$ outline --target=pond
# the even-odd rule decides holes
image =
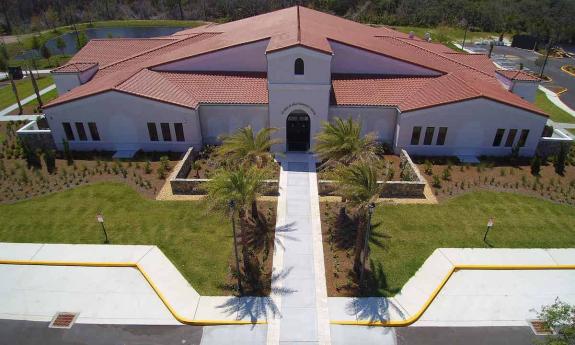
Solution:
[[[88,39],[103,38],[146,38],[162,36],[167,36],[179,31],[187,29],[186,27],[108,27],[106,28],[90,28],[85,30]],[[50,39],[46,44],[53,55],[60,54],[72,55],[76,53],[77,40],[75,31],[61,35],[67,46],[61,52],[56,45],[56,39]],[[18,59],[25,59],[30,57],[35,52],[29,51],[18,56]]]

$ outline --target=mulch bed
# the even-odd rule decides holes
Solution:
[[[0,122],[0,203],[9,203],[38,196],[61,191],[86,184],[105,181],[113,181],[124,182],[133,188],[146,198],[154,198],[156,194],[163,185],[172,168],[176,165],[181,153],[167,153],[141,154],[130,160],[112,160],[112,152],[72,152],[73,163],[69,164],[60,153],[56,153],[55,168],[50,174],[45,161],[41,157],[37,162],[36,166],[31,166],[23,156],[22,150],[16,139],[15,132],[24,123],[6,122]],[[169,169],[162,174],[157,171],[161,167],[160,157],[165,155],[169,156]]]
[[[551,160],[542,166],[539,176],[532,175],[529,160],[519,161],[515,164],[511,165],[503,160],[484,160],[479,164],[472,165],[458,164],[451,165],[449,181],[443,178],[443,174],[449,165],[446,161],[439,160],[434,162],[431,173],[425,171],[426,166],[421,159],[417,159],[418,166],[422,174],[433,189],[435,195],[440,202],[471,191],[482,190],[513,192],[539,197],[555,202],[575,205],[575,166],[571,165],[566,166],[564,175],[557,174]],[[440,186],[434,186],[433,175],[440,177]]]

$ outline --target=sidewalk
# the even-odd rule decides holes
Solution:
[[[6,115],[15,110],[18,109],[18,105],[16,103],[2,110],[0,110],[0,116]],[[22,99],[21,100],[21,104],[24,105],[30,102],[31,102],[37,98],[35,93],[31,95]],[[57,85],[53,84],[39,91],[40,95],[44,95],[52,90],[56,89],[56,86]]]
[[[312,155],[304,154],[288,154],[282,160],[280,179],[280,196],[278,200],[278,213],[276,231],[276,243],[273,261],[272,297],[281,314],[269,322],[267,345],[282,344],[330,344],[330,338],[324,263],[319,212],[319,202],[315,169],[315,161]]]
[[[117,324],[181,324],[174,314],[181,318],[197,321],[266,321],[269,297],[200,296],[169,260],[156,246],[134,245],[93,245],[0,243],[0,261],[61,262],[90,263],[92,267],[52,265],[24,265],[0,264],[0,294],[0,318],[36,321],[49,321],[58,311],[80,311],[79,323]],[[138,267],[94,267],[100,263],[109,265],[120,264],[137,264]],[[164,302],[174,309],[169,311]]]
[[[562,270],[551,268],[564,265],[575,265],[575,249],[466,249],[444,248],[435,250],[416,273],[404,286],[399,294],[392,298],[329,298],[331,320],[372,321],[403,320],[417,315],[454,266],[474,265],[485,266],[526,266],[533,265],[550,267],[551,269],[516,270],[498,270],[487,267],[480,270],[468,270],[462,269],[454,272],[425,312],[412,326],[527,326],[526,320],[535,317],[533,310],[538,310],[544,305],[553,303],[556,297],[570,304],[575,304],[575,270]],[[355,326],[339,326],[348,329]]]

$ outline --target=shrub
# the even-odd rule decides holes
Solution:
[[[161,156],[160,159],[160,164],[166,172],[170,170],[169,160],[168,156]]]
[[[559,153],[556,158],[555,161],[554,165],[556,173],[560,175],[564,175],[566,163],[568,152],[565,146],[566,145],[562,145],[561,144]]]
[[[433,173],[433,165],[430,160],[425,160],[424,165],[424,172],[428,175],[432,175]]]
[[[531,161],[531,174],[535,176],[539,176],[541,168],[541,164],[542,164],[541,158],[537,155],[533,157],[533,158]]]
[[[147,160],[144,165],[144,170],[145,174],[149,174],[153,171],[152,170],[151,164],[149,160]]]
[[[63,139],[63,150],[64,156],[69,166],[73,164],[73,158],[70,151],[69,143],[67,140]]]
[[[449,165],[443,169],[442,174],[442,179],[446,181],[452,180],[451,179],[451,170]]]
[[[159,165],[161,166],[157,169],[157,174],[159,179],[165,179],[166,177],[166,171],[163,165]]]
[[[432,185],[436,188],[441,188],[441,180],[439,176],[437,175],[433,175],[432,179],[433,179]]]

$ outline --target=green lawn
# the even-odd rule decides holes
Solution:
[[[107,230],[112,244],[154,244],[159,246],[200,294],[211,295],[230,294],[221,287],[226,281],[228,266],[228,260],[232,252],[230,226],[225,217],[214,214],[208,215],[198,202],[173,202],[146,200],[126,185],[115,183],[100,183],[8,205],[0,205],[0,242],[88,243],[103,243],[103,237],[100,226],[96,221],[96,214],[101,210],[105,217]]]
[[[374,262],[382,265],[384,275],[378,276],[381,286],[379,293],[394,295],[420,267],[426,259],[436,248],[447,247],[487,247],[482,241],[488,217],[494,217],[495,225],[487,240],[496,248],[546,248],[575,247],[575,207],[557,204],[540,199],[517,194],[482,191],[470,193],[438,205],[396,205],[378,206],[372,224],[379,224],[374,231],[374,239],[383,246],[378,246],[375,242],[371,244],[371,257]]]
[[[535,105],[550,115],[550,119],[556,122],[575,123],[575,118],[563,110],[554,105],[547,97],[543,91],[537,90]]]
[[[12,89],[12,87],[9,83],[1,88],[0,89],[0,109],[3,109],[17,102]],[[34,94],[34,89],[30,78],[26,78],[16,82],[19,96],[21,100],[25,98]],[[38,88],[40,90],[54,83],[54,82],[51,76],[41,76],[41,78],[37,80]]]

